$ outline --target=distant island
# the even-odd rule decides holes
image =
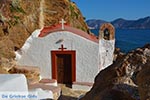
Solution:
[[[143,18],[142,18],[135,20],[128,20],[121,18],[119,18],[115,20],[110,22],[112,24],[113,24],[116,29],[150,29],[150,16],[147,17]],[[91,20],[87,20],[86,22],[90,29],[99,29],[100,26],[104,23],[108,22],[109,21],[105,21],[100,19],[89,19]]]

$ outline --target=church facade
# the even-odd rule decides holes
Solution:
[[[105,62],[106,67],[107,65],[106,63],[100,55],[104,55],[107,53],[103,53],[106,52],[112,56],[108,56],[108,58],[113,56],[112,55],[109,51],[103,49],[103,51],[104,52],[99,52],[100,48],[99,42],[100,40],[96,37],[92,35],[90,35],[78,29],[71,27],[67,25],[58,25],[60,24],[48,27],[44,27],[43,29],[34,31],[32,34],[26,41],[22,48],[18,51],[16,51],[16,56],[17,64],[20,65],[36,66],[40,68],[41,72],[41,77],[43,78],[52,79],[56,79],[58,83],[63,83],[84,82],[92,82],[93,84],[95,77],[102,68],[103,66],[103,62]],[[111,34],[111,33],[108,28],[108,33],[105,35]],[[114,51],[110,49],[109,49],[112,53]],[[106,40],[105,38],[106,41],[110,41],[110,39]],[[112,44],[112,47],[114,47],[114,44]],[[99,38],[102,39],[103,37]],[[113,59],[108,59],[110,60],[114,59],[112,58]],[[111,62],[113,61],[108,61]]]

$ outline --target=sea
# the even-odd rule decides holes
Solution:
[[[146,29],[116,29],[116,31],[115,35],[116,41],[115,45],[116,47],[121,49],[122,52],[126,53],[130,52],[130,51],[140,47],[143,47],[144,45],[149,43],[150,45],[150,30]],[[95,34],[97,37],[99,33],[99,30],[97,29],[92,29],[91,32]]]

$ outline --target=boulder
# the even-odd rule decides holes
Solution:
[[[138,100],[140,99],[138,89],[139,89],[141,98],[141,100],[149,100],[150,96],[150,76],[149,71],[150,73],[150,67],[146,68],[145,66],[150,66],[150,44],[148,44],[141,48],[137,48],[137,49],[132,51],[127,54],[123,54],[119,52],[119,50],[118,48],[115,52],[116,58],[114,61],[114,63],[105,69],[99,72],[100,73],[96,76],[94,84],[92,88],[85,96],[80,99],[83,100]],[[139,88],[138,87],[139,84]]]
[[[115,88],[116,85],[119,84],[119,81],[121,85],[121,83],[123,84],[123,80],[122,81],[120,80],[124,78],[120,77],[117,73],[117,70],[112,66],[109,67],[103,70],[96,76],[94,85],[93,86],[91,90],[82,98],[80,99],[83,100],[135,100],[130,94],[124,91],[120,91],[116,89]]]
[[[8,74],[8,72],[4,69],[0,67],[0,74]]]
[[[5,57],[0,57],[0,69],[2,69],[6,71],[10,70],[12,67],[16,65],[15,61],[11,59],[3,58]]]
[[[140,97],[141,100],[150,100],[150,63],[148,63],[148,64],[144,66],[140,72],[138,73],[137,78],[136,76],[139,91]]]
[[[40,78],[40,69],[38,67],[30,66],[15,66],[11,68],[8,72],[11,74],[17,74],[15,73],[20,74],[24,74],[26,77],[29,84],[30,82],[30,84],[39,82]]]

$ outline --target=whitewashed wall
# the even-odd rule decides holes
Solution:
[[[110,40],[100,39],[99,42],[99,70],[102,70],[106,68],[112,64],[113,62],[114,55],[115,45],[115,38],[114,40]]]
[[[32,42],[30,42],[30,46],[31,45],[28,49],[18,60],[18,64],[21,65],[36,66],[40,67],[41,71],[41,74],[42,78],[52,78],[52,74],[51,57],[51,50],[58,50],[58,48],[60,48],[62,43],[67,49],[68,50],[76,50],[76,81],[81,82],[94,82],[94,79],[97,74],[99,71],[98,57],[99,47],[98,43],[96,43],[85,38],[70,32],[66,31],[57,31],[59,32],[51,33],[44,37],[33,37]],[[63,42],[59,43],[56,42],[60,40],[63,40]]]

